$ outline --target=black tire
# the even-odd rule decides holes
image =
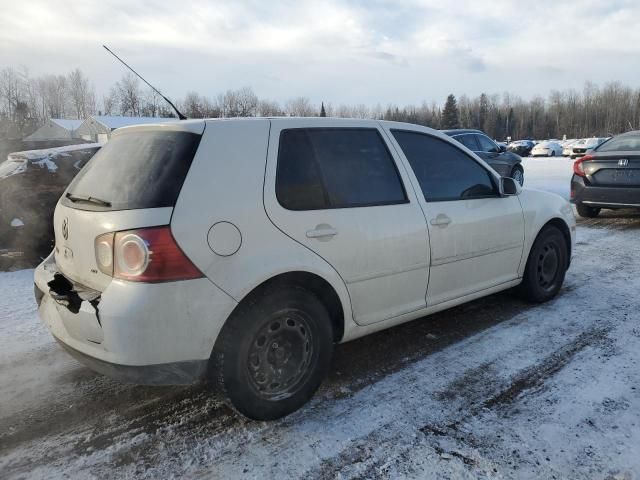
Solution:
[[[302,406],[312,397],[329,371],[333,350],[333,335],[330,317],[323,303],[312,293],[298,285],[271,285],[244,304],[239,305],[224,326],[213,352],[211,373],[218,388],[224,395],[227,403],[240,414],[255,420],[273,420],[292,413]]]
[[[598,216],[601,210],[600,208],[592,207],[582,204],[577,204],[576,209],[579,215],[584,218],[594,218]]]
[[[532,247],[527,262],[522,283],[519,288],[520,292],[524,299],[533,303],[543,303],[555,297],[562,286],[568,266],[568,249],[567,242],[563,234],[557,227],[549,225],[541,230]]]
[[[511,178],[512,178],[518,182],[522,187],[524,183],[524,170],[519,166],[514,166],[510,174]]]

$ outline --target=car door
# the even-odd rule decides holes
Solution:
[[[368,121],[339,122],[328,120],[272,119],[264,195],[266,211],[274,224],[289,236],[320,256],[333,266],[348,287],[355,323],[367,325],[424,308],[429,264],[428,232],[425,218],[404,169],[399,167],[376,122]]]
[[[427,297],[427,306],[432,306],[509,282],[516,279],[523,251],[524,241],[524,222],[522,209],[517,196],[501,197],[498,188],[498,178],[478,161],[449,140],[423,131],[389,129],[390,133],[413,174],[412,181],[418,185],[423,194],[421,201],[428,220],[431,255],[431,266]]]
[[[486,162],[497,172],[502,176],[510,176],[511,171],[510,156],[509,152],[502,152],[498,145],[495,142],[485,135],[481,134],[474,134],[475,137],[479,146],[479,150],[473,152]]]

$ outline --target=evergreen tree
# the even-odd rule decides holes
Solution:
[[[460,128],[459,115],[456,98],[452,93],[447,98],[444,109],[442,112],[442,118],[441,125],[443,129],[455,129]]]
[[[326,113],[323,101],[321,104],[320,117],[325,117],[327,116]]]

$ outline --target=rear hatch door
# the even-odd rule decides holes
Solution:
[[[110,276],[101,272],[97,266],[94,244],[96,237],[104,233],[161,225],[168,225],[181,188],[199,144],[205,126],[203,121],[125,128],[116,132],[109,141],[91,160],[70,184],[59,201],[54,215],[55,245],[54,253],[58,269],[69,279],[93,290],[103,291],[111,280]]]

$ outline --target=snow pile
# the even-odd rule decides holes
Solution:
[[[86,144],[71,145],[46,149],[17,152],[9,154],[6,161],[0,164],[0,180],[15,175],[23,173],[28,167],[29,162],[41,168],[45,168],[50,172],[55,172],[58,168],[55,159],[59,156],[65,156],[70,152],[89,149],[92,148],[101,147],[102,143],[88,143]]]

